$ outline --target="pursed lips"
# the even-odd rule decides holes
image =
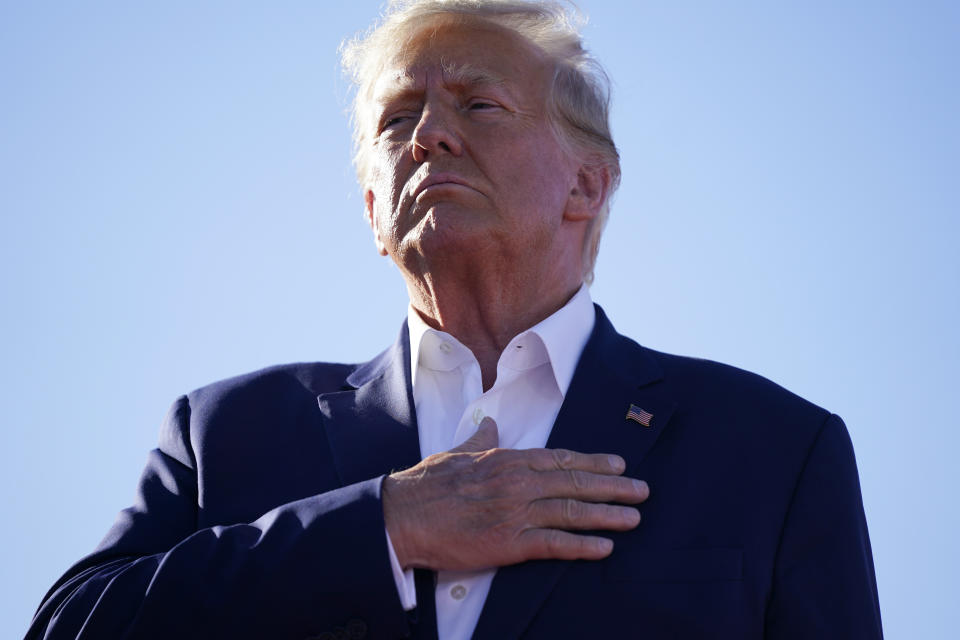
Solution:
[[[466,181],[456,175],[444,173],[429,175],[420,182],[414,191],[413,195],[415,200],[428,188],[440,185],[451,184],[458,185],[473,189]]]

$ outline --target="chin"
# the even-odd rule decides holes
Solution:
[[[482,252],[483,240],[461,233],[450,233],[437,229],[410,238],[401,245],[401,261],[413,271],[438,273],[442,270],[453,268],[459,265],[467,265]]]

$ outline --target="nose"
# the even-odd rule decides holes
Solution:
[[[459,134],[454,125],[455,115],[440,107],[425,106],[412,136],[412,149],[413,157],[416,162],[421,163],[438,154],[448,153],[455,156],[462,155],[462,142]]]

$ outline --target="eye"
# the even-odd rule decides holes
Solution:
[[[379,129],[378,133],[382,133],[388,130],[398,128],[410,121],[415,117],[411,112],[406,111],[388,115],[383,121]]]
[[[383,125],[381,129],[385,129],[402,122],[408,118],[407,116],[395,116],[386,120]]]
[[[467,109],[476,111],[479,110],[486,110],[495,109],[500,107],[500,105],[494,102],[486,100],[472,100],[467,104]]]

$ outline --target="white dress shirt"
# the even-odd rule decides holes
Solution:
[[[422,458],[453,448],[473,436],[482,417],[489,416],[497,422],[500,447],[520,449],[544,447],[595,321],[595,313],[585,284],[561,309],[511,340],[498,359],[496,383],[487,391],[483,391],[479,364],[471,351],[450,334],[430,328],[411,306],[408,311],[412,382]],[[495,569],[466,572],[439,571],[435,594],[439,640],[461,640],[472,636],[495,574]],[[416,606],[416,594],[412,570],[402,571],[388,537],[389,553],[402,604],[408,611]]]

